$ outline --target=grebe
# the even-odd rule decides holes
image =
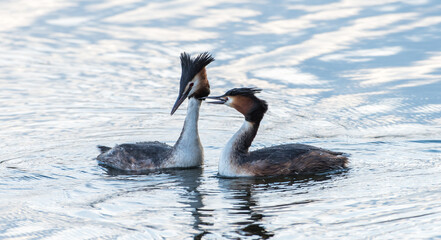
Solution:
[[[215,59],[207,52],[199,55],[195,58],[191,58],[187,53],[182,53],[180,57],[182,70],[180,82],[179,94],[171,112],[171,116],[188,96],[189,101],[184,125],[179,138],[173,147],[157,141],[153,142],[143,142],[132,144],[125,144],[117,145],[112,148],[104,146],[98,146],[101,152],[97,159],[100,164],[113,168],[129,171],[141,171],[153,169],[170,168],[187,168],[201,166],[203,159],[203,150],[198,133],[198,121],[201,102],[200,98],[208,96],[210,92],[210,89],[205,67]]]
[[[263,176],[297,174],[313,174],[332,170],[345,168],[347,163],[347,157],[343,156],[343,153],[330,151],[312,146],[300,144],[286,144],[264,148],[249,152],[249,148],[257,133],[261,121],[267,110],[268,106],[266,102],[256,97],[254,93],[259,93],[262,89],[250,88],[236,88],[228,91],[223,96],[213,97],[206,97],[203,99],[215,99],[220,101],[208,102],[215,104],[224,104],[235,109],[244,115],[245,120],[242,126],[229,141],[222,152],[219,163],[219,175],[229,177]]]

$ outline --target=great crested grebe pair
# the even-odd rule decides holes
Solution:
[[[99,146],[101,153],[97,158],[99,163],[109,167],[127,171],[140,171],[169,168],[188,168],[201,166],[204,158],[203,150],[198,133],[198,121],[201,102],[206,99],[212,99],[217,100],[207,103],[228,105],[244,115],[245,120],[242,126],[227,143],[222,152],[219,162],[219,175],[227,177],[263,176],[299,174],[311,174],[346,168],[347,160],[345,154],[302,144],[285,144],[264,148],[249,152],[249,148],[258,130],[261,121],[268,108],[267,103],[254,95],[262,90],[254,88],[233,88],[221,96],[209,97],[210,89],[205,67],[215,59],[208,53],[203,53],[192,59],[187,53],[181,53],[181,60],[182,72],[180,82],[179,94],[171,112],[171,116],[188,97],[187,113],[181,135],[173,147],[156,141],[117,145],[112,148],[103,146]]]

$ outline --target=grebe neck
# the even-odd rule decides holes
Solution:
[[[259,126],[261,121],[257,122],[244,121],[242,126],[227,143],[222,152],[221,157],[219,161],[219,174],[223,176],[228,176],[232,177],[237,176],[245,176],[248,174],[241,171],[237,166],[245,161],[248,154],[249,148],[257,133]]]
[[[181,162],[178,167],[184,167],[200,165],[202,163],[203,155],[203,150],[198,133],[198,125],[199,111],[201,104],[201,100],[196,99],[192,97],[188,101],[187,114],[185,120],[184,125],[179,138],[175,144],[173,148],[174,154],[175,157],[179,158]]]
[[[185,120],[184,125],[179,138],[174,146],[176,148],[177,148],[184,144],[185,145],[195,142],[199,142],[198,128],[199,108],[200,110],[201,101],[194,98],[190,98],[188,102],[187,112]]]
[[[231,152],[231,154],[248,154],[249,147],[250,147],[257,133],[260,123],[261,122],[253,123],[255,122],[245,121],[241,127],[228,142],[226,147],[230,148]]]

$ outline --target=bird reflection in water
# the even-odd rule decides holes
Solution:
[[[264,221],[267,217],[264,212],[274,207],[305,204],[313,202],[316,200],[306,200],[286,203],[275,206],[270,206],[262,207],[256,199],[256,195],[258,195],[269,190],[273,190],[277,188],[281,189],[285,188],[290,191],[292,191],[294,187],[300,189],[306,184],[312,184],[328,180],[338,175],[344,174],[344,172],[337,172],[337,173],[314,175],[294,176],[280,176],[268,178],[220,178],[219,181],[220,188],[223,189],[229,193],[228,198],[234,200],[233,206],[229,214],[244,215],[248,215],[245,220],[233,222],[233,227],[238,228],[235,232],[242,236],[256,236],[260,239],[268,239],[274,236],[275,232],[266,229]],[[302,192],[298,192],[293,191],[293,194],[302,194]]]
[[[209,226],[214,224],[202,220],[205,218],[211,219],[212,217],[209,211],[204,211],[203,197],[199,189],[201,182],[201,178],[203,169],[199,168],[185,169],[187,170],[177,169],[149,170],[142,172],[137,171],[135,172],[130,172],[107,167],[103,166],[107,174],[112,177],[118,177],[142,175],[154,175],[167,174],[166,178],[170,183],[170,180],[177,183],[176,187],[185,191],[179,191],[181,194],[179,203],[187,205],[185,211],[190,211],[193,218],[193,220],[191,224],[196,236],[202,236],[209,232],[203,230],[203,226]],[[148,191],[152,189],[150,188],[136,189],[132,191]]]

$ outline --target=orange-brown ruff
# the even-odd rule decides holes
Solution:
[[[300,144],[287,144],[269,147],[249,152],[249,148],[257,133],[261,121],[267,110],[267,102],[258,98],[254,94],[260,92],[260,89],[248,88],[235,88],[218,97],[206,97],[209,99],[216,99],[217,101],[208,103],[224,104],[234,108],[245,116],[245,120],[242,126],[229,141],[222,152],[219,164],[219,174],[228,177],[253,176],[290,175],[291,174],[311,174],[346,168],[348,159],[340,152],[336,152],[308,145]]]
[[[215,59],[208,53],[203,53],[192,59],[188,54],[182,52],[181,57],[182,72],[179,91],[179,95],[172,109],[171,115],[176,111],[183,101],[188,98],[188,102],[187,113],[181,135],[173,147],[166,144],[158,142],[145,142],[130,144],[125,144],[117,145],[112,148],[103,146],[99,146],[101,153],[97,158],[100,164],[113,168],[129,171],[140,171],[165,168],[187,168],[201,166],[203,159],[203,150],[198,133],[198,121],[201,102],[200,98],[210,95],[210,90],[205,67]]]

